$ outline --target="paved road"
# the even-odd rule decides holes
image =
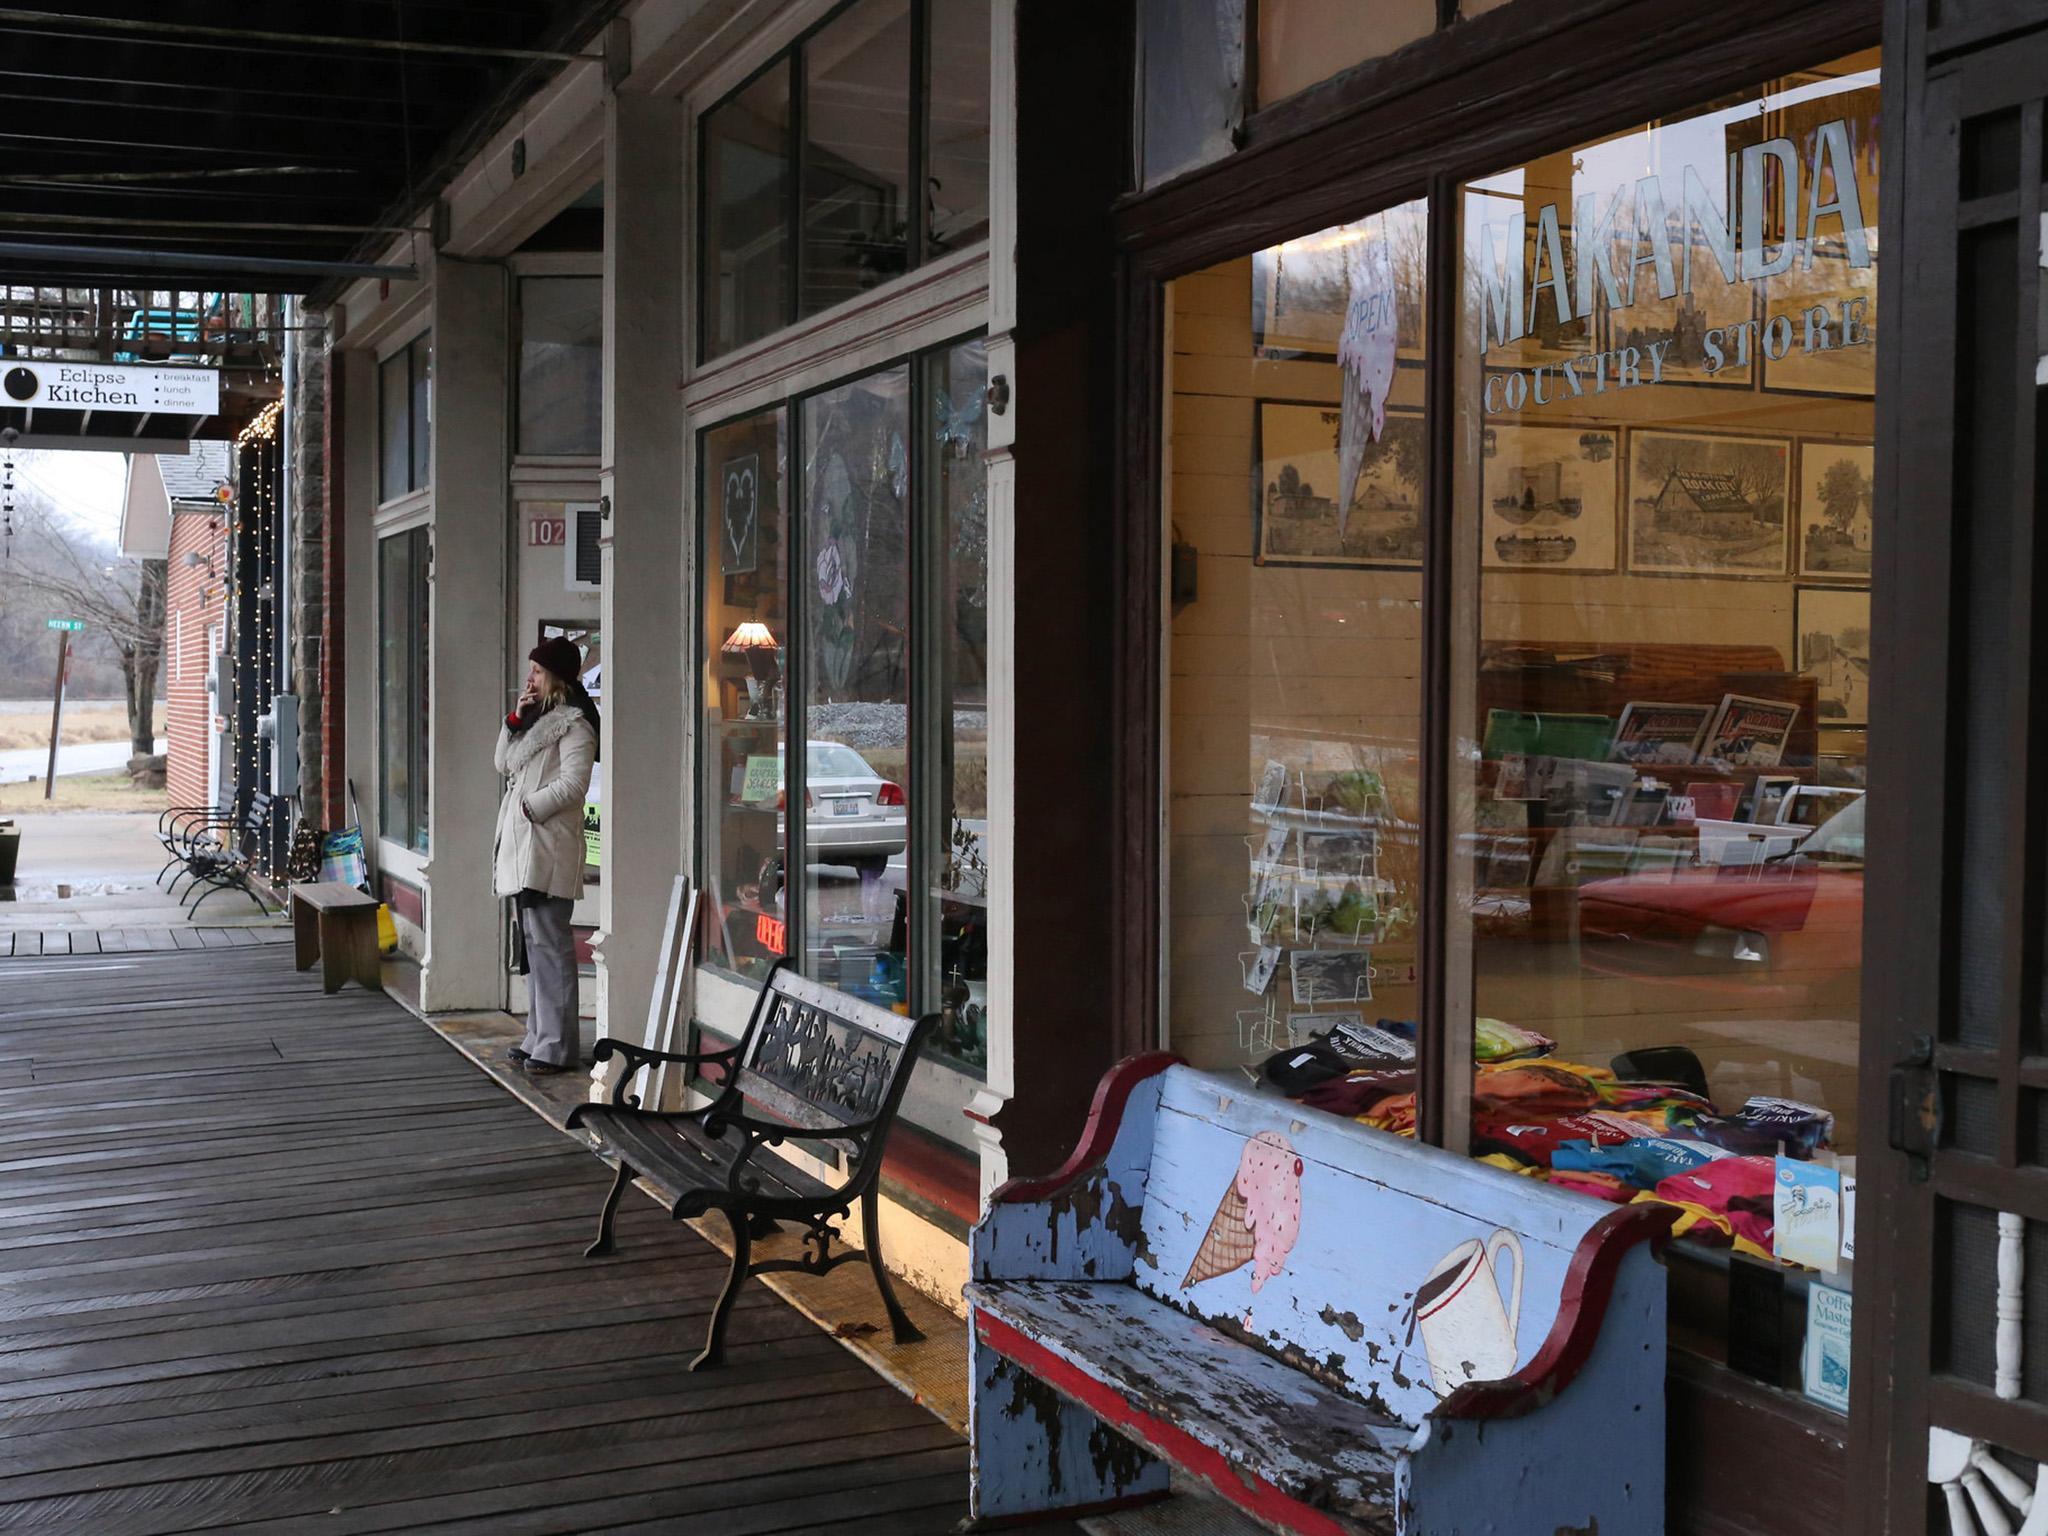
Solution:
[[[130,755],[130,744],[124,741],[70,745],[60,747],[58,776],[112,771],[126,766]],[[48,747],[0,751],[0,785],[42,778],[47,766]],[[159,752],[166,750],[165,738],[159,737],[156,745]]]

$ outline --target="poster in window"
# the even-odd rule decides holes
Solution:
[[[1341,520],[1337,503],[1342,410],[1331,405],[1261,401],[1258,408],[1257,485],[1254,561],[1262,565],[1419,568],[1422,562],[1426,446],[1421,413],[1390,407],[1379,439],[1353,444],[1359,458],[1351,503]]]
[[[721,499],[721,560],[723,572],[728,575],[754,572],[758,562],[760,483],[758,454],[750,454],[727,460],[724,466]]]
[[[1800,577],[1827,580],[1869,581],[1872,570],[1874,490],[1874,451],[1871,444],[1804,440],[1799,445],[1795,525]]]
[[[1490,569],[1572,572],[1610,572],[1618,563],[1618,433],[1615,429],[1510,425],[1485,427],[1482,436],[1482,562]]]
[[[1627,435],[1629,483],[1629,566],[1632,571],[1730,577],[1780,576],[1787,572],[1789,442],[1783,439],[1640,430]]]
[[[1796,589],[1796,623],[1800,671],[1815,677],[1818,688],[1818,723],[1823,727],[1867,726],[1871,660],[1870,593],[1866,590],[1802,587]]]

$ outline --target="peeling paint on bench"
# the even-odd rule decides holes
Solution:
[[[1263,1100],[1157,1053],[1123,1063],[1103,1080],[1081,1144],[1056,1176],[1002,1187],[972,1238],[973,1519],[982,1526],[1118,1506],[1164,1493],[1168,1465],[1180,1466],[1277,1531],[1405,1536],[1656,1536],[1663,1531],[1664,1272],[1654,1256],[1671,1216],[1658,1208],[1610,1207],[1281,1101]]]

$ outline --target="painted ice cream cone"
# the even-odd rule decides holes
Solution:
[[[1255,1248],[1255,1238],[1247,1218],[1247,1203],[1233,1180],[1223,1196],[1188,1271],[1181,1284],[1182,1289],[1237,1269],[1252,1261]]]
[[[1181,1289],[1252,1264],[1251,1290],[1257,1291],[1281,1270],[1299,1232],[1303,1164],[1285,1138],[1271,1132],[1261,1132],[1246,1143],[1237,1172],[1225,1193],[1182,1283]]]

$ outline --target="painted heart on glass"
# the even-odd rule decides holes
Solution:
[[[723,502],[724,527],[732,558],[736,560],[744,557],[751,545],[758,504],[755,466],[749,465],[731,470],[726,475]]]

